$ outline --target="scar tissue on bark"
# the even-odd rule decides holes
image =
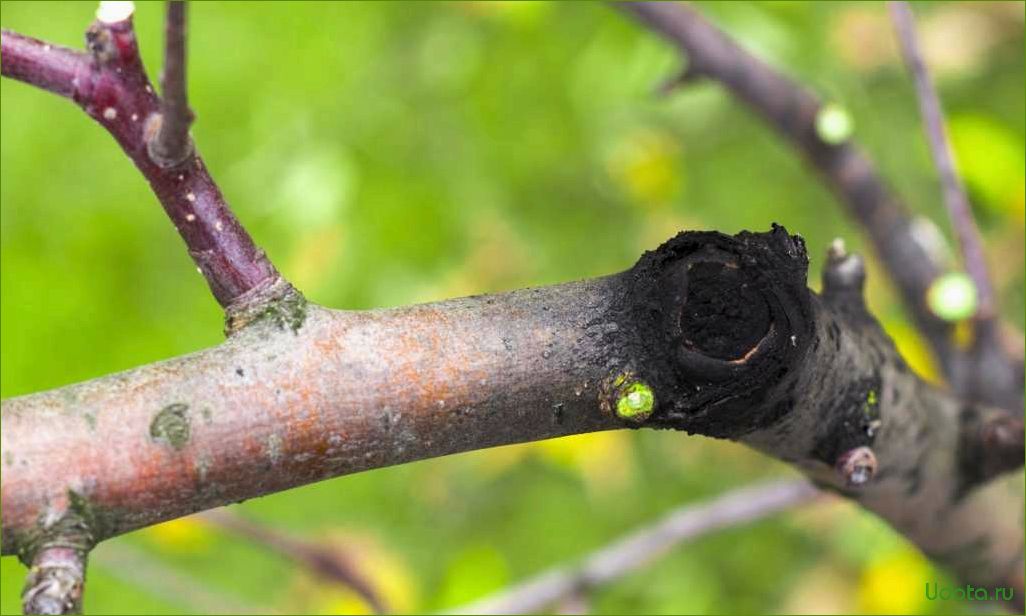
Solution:
[[[165,407],[156,414],[150,426],[150,436],[154,441],[170,445],[174,450],[180,450],[187,444],[190,434],[190,424],[188,414],[188,405],[181,403],[175,403]]]
[[[875,455],[869,447],[861,446],[843,453],[837,461],[836,468],[848,486],[857,487],[866,484],[876,472],[877,462]]]

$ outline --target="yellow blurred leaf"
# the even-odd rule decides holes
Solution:
[[[1024,188],[1026,184],[1026,155],[1023,142],[1012,130],[987,117],[979,115],[958,115],[950,119],[949,130],[959,169],[966,183],[973,192],[983,198],[982,202],[973,204],[986,208],[993,213],[1007,217],[1021,226],[1024,220]]]
[[[941,382],[941,378],[934,360],[929,349],[917,330],[911,327],[904,322],[884,318],[881,323],[885,330],[892,338],[900,354],[912,370],[923,379],[936,384]]]
[[[801,583],[795,584],[781,611],[790,614],[837,614],[854,612],[856,605],[856,593],[850,581],[843,571],[830,567],[828,563],[820,563],[807,574],[803,575]]]
[[[300,237],[294,250],[290,257],[286,270],[291,280],[298,288],[303,289],[308,293],[313,293],[322,286],[326,279],[335,268],[334,263],[341,254],[344,245],[342,225],[336,224],[324,227],[314,227]]]
[[[417,590],[414,580],[400,556],[389,551],[371,536],[340,532],[334,532],[319,542],[328,549],[333,545],[351,557],[355,569],[378,595],[390,613],[411,613],[417,601]],[[373,609],[359,594],[350,589],[329,581],[304,569],[299,569],[291,593],[296,611],[303,613],[334,614],[373,614]]]
[[[213,538],[213,533],[207,523],[197,517],[186,517],[173,520],[149,527],[141,532],[162,549],[171,552],[200,552],[208,550]]]
[[[669,136],[647,129],[641,129],[629,135],[615,146],[606,163],[607,171],[614,182],[635,202],[643,207],[656,208],[667,205],[678,193],[682,184],[683,167],[678,142]]]
[[[487,476],[499,475],[525,458],[531,451],[529,444],[523,445],[517,444],[487,449],[474,453],[473,459],[480,462],[482,472]]]
[[[922,612],[926,602],[924,589],[933,574],[932,569],[923,556],[911,548],[903,548],[885,554],[871,561],[862,572],[858,592],[859,607],[864,612],[878,614],[910,614]]]
[[[543,459],[553,464],[579,473],[591,492],[598,493],[620,489],[629,482],[634,472],[634,464],[631,435],[627,430],[613,432],[599,432],[547,440],[531,445]]]

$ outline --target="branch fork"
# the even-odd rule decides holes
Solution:
[[[185,93],[185,8],[182,2],[171,2],[168,8],[168,41],[163,78],[164,98],[157,96],[141,61],[132,21],[131,3],[114,3],[120,6],[102,6],[86,35],[87,53],[67,49],[4,30],[1,35],[3,74],[71,99],[109,132],[150,184],[221,306],[237,311],[254,308],[252,303],[278,300],[285,296],[289,288],[262,250],[258,249],[229,207],[187,134],[192,118]],[[274,289],[279,293],[271,297],[255,289]]]

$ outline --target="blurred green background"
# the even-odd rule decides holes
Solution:
[[[862,236],[792,150],[715,84],[701,83],[659,98],[652,90],[680,65],[670,47],[603,4],[509,3],[196,3],[190,15],[190,93],[197,145],[239,217],[288,278],[319,304],[351,309],[390,306],[595,276],[621,270],[680,229],[765,230],[774,220],[805,236],[813,253],[811,285],[817,287],[822,250],[837,235],[859,250]],[[396,612],[439,610],[472,600],[550,566],[578,557],[674,507],[791,470],[732,443],[646,431],[601,434],[467,454],[331,480],[235,506],[240,515],[351,553]],[[212,346],[221,340],[221,313],[146,184],[106,133],[64,99],[3,79],[0,137],[2,240],[0,392],[5,399]],[[924,583],[945,578],[878,520],[834,499],[701,539],[650,567],[588,596],[593,613],[752,612],[962,613],[978,606],[925,600]],[[883,4],[770,2],[702,5],[701,9],[749,48],[852,113],[856,136],[909,205],[951,238],[909,80],[898,58]],[[986,241],[1006,316],[1023,326],[1024,80],[1023,3],[918,4],[924,49],[948,113],[949,127]],[[85,604],[89,613],[170,613],[186,611],[365,612],[368,608],[354,593],[327,583],[253,543],[190,517],[103,543],[93,555]],[[2,26],[79,49],[95,4],[2,2]],[[870,304],[919,373],[935,379],[933,366],[870,254]],[[140,2],[136,21],[145,61],[155,79],[160,67],[162,7]],[[2,612],[16,613],[25,567],[7,556],[0,561]]]

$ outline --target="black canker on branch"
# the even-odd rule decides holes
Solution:
[[[623,364],[614,366],[614,374],[632,373],[653,389],[657,402],[651,416],[639,425],[676,429],[715,437],[735,439],[773,423],[792,407],[793,369],[802,358],[811,338],[812,325],[806,280],[808,260],[804,241],[776,225],[766,233],[743,232],[732,237],[718,232],[684,232],[647,254],[627,273],[628,289],[615,308],[621,326],[626,332]]]

